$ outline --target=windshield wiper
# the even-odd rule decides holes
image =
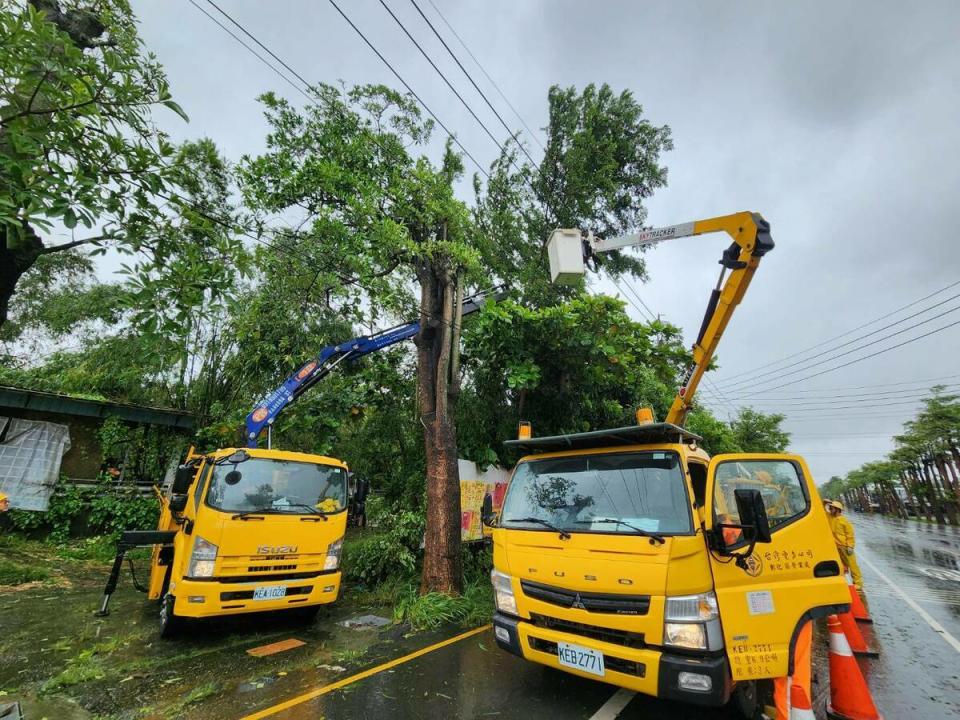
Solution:
[[[539,524],[549,529],[558,533],[561,539],[570,539],[571,535],[566,531],[557,527],[548,521],[533,517],[524,517],[522,518],[514,518],[504,519],[504,522],[526,522]]]
[[[272,508],[259,508],[261,509],[250,510],[237,513],[231,516],[231,519],[244,519],[249,516],[254,515],[268,513],[272,512]]]
[[[661,544],[665,544],[665,538],[658,534],[650,532],[632,524],[617,518],[596,518],[588,520],[581,520],[575,521],[575,524],[591,524],[596,523],[621,525],[627,527],[648,538]]]
[[[308,509],[311,513],[320,517],[325,521],[329,521],[325,514],[309,505],[303,504],[288,504],[286,505],[245,511],[234,514],[230,519],[244,519],[252,515],[263,514],[267,513],[276,514],[282,512],[282,508],[295,507],[304,508]]]
[[[289,504],[282,507],[294,507],[305,508],[314,514],[320,517],[325,521],[329,521],[325,513],[314,507],[306,504]]]

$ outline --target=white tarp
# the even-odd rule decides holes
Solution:
[[[0,490],[8,495],[11,507],[24,510],[47,511],[52,493],[59,478],[62,457],[71,447],[69,429],[66,425],[26,420],[0,416]]]

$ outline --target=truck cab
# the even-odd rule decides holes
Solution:
[[[179,470],[168,495],[161,497],[161,514],[158,530],[166,535],[164,544],[154,546],[148,592],[150,599],[161,600],[161,635],[173,634],[184,619],[298,608],[305,614],[314,614],[321,605],[333,602],[338,596],[341,579],[339,563],[347,516],[347,466],[341,461],[330,457],[274,450],[226,448],[206,455],[190,454]]]
[[[736,690],[745,715],[758,680],[788,675],[793,642],[804,621],[843,610],[851,599],[810,470],[800,456],[776,454],[707,455],[699,446],[700,437],[668,422],[647,424],[578,434],[516,440],[506,443],[527,454],[515,466],[500,515],[485,518],[494,547],[495,639],[501,648],[530,661],[653,696],[710,706],[724,705]]]

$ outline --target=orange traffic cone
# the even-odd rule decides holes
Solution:
[[[877,710],[856,660],[853,656],[839,619],[836,615],[830,615],[827,623],[830,636],[829,666],[830,672],[831,697],[827,709],[827,716],[833,720],[882,720]]]
[[[790,720],[816,720],[812,707],[811,701],[805,689],[794,683],[791,687],[791,693]]]
[[[855,620],[862,622],[869,623],[873,622],[855,586],[852,583],[848,585],[851,598],[851,612]]]
[[[863,636],[852,614],[848,612],[839,614],[838,618],[842,627],[844,633],[854,655],[868,657],[879,657],[879,652],[874,651],[869,649]]]

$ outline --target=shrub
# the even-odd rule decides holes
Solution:
[[[391,577],[409,577],[415,574],[422,552],[421,548],[425,525],[424,516],[414,511],[400,511],[384,515],[378,532],[345,542],[342,570],[347,580],[367,585],[380,583]]]
[[[83,525],[89,533],[107,535],[115,540],[124,529],[151,529],[155,527],[159,516],[159,503],[155,497],[143,497],[130,485],[118,486],[110,479],[104,476],[95,487],[79,488],[62,476],[51,497],[48,510],[43,512],[12,510],[9,515],[14,528],[22,532],[32,532],[46,530],[51,540],[62,543],[69,539],[75,526]]]

